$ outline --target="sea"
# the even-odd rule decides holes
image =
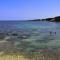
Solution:
[[[41,21],[0,21],[0,60],[60,60],[60,22],[55,22]],[[6,35],[6,37],[2,34],[1,36],[2,31],[4,33],[8,32],[9,34]],[[2,35],[4,38],[5,39],[1,39]]]
[[[0,21],[0,32],[2,29],[2,31],[6,30],[4,31],[11,30],[17,30],[15,29],[19,30],[18,29],[29,31],[31,31],[29,32],[33,31],[31,36],[29,38],[23,39],[26,41],[30,41],[32,46],[34,45],[35,47],[39,47],[40,49],[40,47],[44,48],[45,46],[47,48],[56,47],[54,48],[58,47],[59,49],[60,45],[60,23],[58,22],[59,23],[55,22],[41,21]]]
[[[60,32],[60,23],[52,22],[40,21],[0,21],[0,29],[5,29],[3,30],[8,29],[20,29],[18,28],[23,29],[28,29],[26,30],[33,29],[44,30],[49,31],[47,30],[58,32]]]
[[[50,32],[54,32],[58,33],[56,34],[60,36],[60,23],[53,22],[43,21],[0,21],[0,30],[7,30],[12,29],[10,30],[15,29],[19,29],[30,30],[34,30],[34,29],[39,32],[39,31],[45,34],[45,33]]]

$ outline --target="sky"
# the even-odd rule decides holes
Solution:
[[[60,16],[60,0],[0,0],[0,20],[25,20],[36,19],[40,19],[50,17]]]

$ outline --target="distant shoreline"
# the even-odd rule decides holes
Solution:
[[[57,17],[50,18],[40,19],[28,20],[31,21],[44,21],[55,22],[60,22],[60,16],[55,16]]]
[[[21,22],[26,21],[44,21],[55,22],[60,22],[60,16],[56,16],[56,17],[49,18],[41,19],[35,19],[29,20],[31,19],[25,20],[0,20],[0,21],[4,22],[2,21],[13,21],[11,22],[16,21],[23,21]]]

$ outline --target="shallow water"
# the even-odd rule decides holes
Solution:
[[[45,22],[39,21],[0,21],[0,30],[5,30],[14,29],[12,30],[17,29],[21,29],[28,30],[32,30],[36,32],[38,32],[36,31],[43,33],[41,34],[45,33],[44,34],[50,31],[55,32],[57,32],[59,36],[60,30],[60,23],[50,22],[43,21]]]
[[[15,40],[13,41],[15,46],[18,50],[21,49],[23,51],[29,51],[27,52],[32,51],[37,51],[43,49],[45,49],[46,48],[51,50],[52,48],[56,48],[56,47],[60,49],[60,23],[50,22],[43,21],[45,22],[39,21],[0,21],[0,32],[3,31],[1,32],[5,31],[4,32],[11,30],[10,32],[13,31],[12,33],[18,33],[17,34],[12,34],[15,36],[11,37],[12,40]],[[19,34],[18,35],[19,39],[18,40],[16,35]],[[22,32],[19,32],[20,31]]]

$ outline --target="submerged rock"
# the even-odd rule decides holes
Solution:
[[[0,33],[0,39],[4,39],[6,35],[5,33]]]

